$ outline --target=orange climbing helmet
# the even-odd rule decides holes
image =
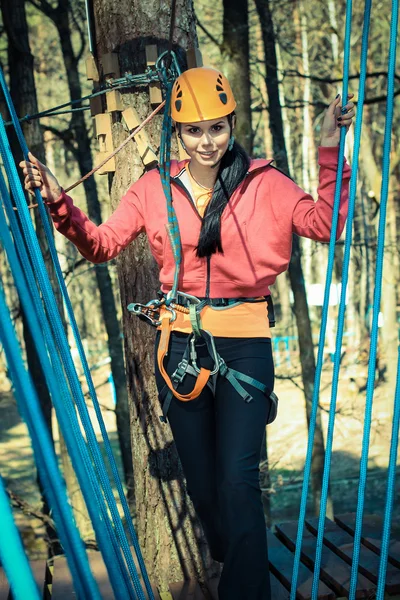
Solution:
[[[229,115],[235,110],[236,104],[231,88],[227,79],[220,71],[209,67],[196,67],[188,70],[182,73],[176,80],[173,86],[171,101],[171,115],[174,121],[180,123],[187,123],[211,120]]]

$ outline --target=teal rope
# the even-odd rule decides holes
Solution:
[[[397,0],[392,0],[392,9],[390,33],[390,41],[388,57],[389,63],[387,85],[387,101],[382,166],[382,177],[380,211],[376,263],[373,318],[372,323],[365,412],[362,451],[360,463],[360,472],[354,541],[352,568],[352,574],[349,600],[354,600],[356,596],[356,579],[359,561],[364,503],[364,499],[368,466],[368,460],[370,433],[375,381],[376,357],[378,341],[378,321],[380,309],[382,284],[385,236],[386,218],[390,173],[390,156],[394,103],[394,82],[396,62],[396,48],[399,6]],[[387,503],[385,513],[385,543],[388,544],[388,527],[390,531],[391,506]],[[383,594],[385,571],[381,556],[379,587],[382,600]],[[389,473],[391,480],[393,476]]]
[[[297,535],[290,596],[290,600],[295,600],[301,555],[301,548],[306,514],[308,490],[311,473],[312,457],[318,407],[327,323],[330,291],[334,265],[336,236],[338,221],[344,161],[345,133],[345,128],[342,127],[338,155],[338,166],[334,198],[334,204],[328,257],[327,274],[324,293],[324,297],[315,376],[311,411],[302,491],[299,514]],[[349,62],[351,26],[351,14],[352,2],[348,0],[346,10],[346,22],[343,85],[342,96],[342,103],[346,103],[348,92]],[[314,574],[312,598],[317,598],[315,594],[314,583],[320,568],[321,549],[317,545]],[[324,471],[323,486],[328,487],[329,477]]]
[[[59,263],[45,207],[39,191],[35,190],[35,194],[56,272],[58,280],[66,305],[69,318],[88,385],[90,394],[103,438],[105,447],[126,520],[127,525],[150,600],[154,597],[130,514],[129,508],[125,497],[117,468],[98,401],[76,322]],[[89,445],[97,467],[100,479],[115,526],[116,530],[133,583],[137,595],[140,600],[144,600],[145,598],[136,569],[115,500],[93,428],[69,350],[64,347],[67,340],[63,339],[64,351],[64,363],[68,366],[67,371],[71,386],[75,394],[80,415],[88,438]],[[19,141],[25,157],[27,159],[28,150],[7,89],[2,71],[0,69],[0,80],[14,124]],[[30,218],[27,214],[26,205],[23,200],[24,209],[19,208],[22,212],[22,217],[25,223],[25,228],[31,226]],[[50,305],[54,299],[49,282],[45,279],[41,285],[47,287]],[[125,563],[119,558],[120,565],[123,575],[125,572]],[[124,575],[128,587],[133,592],[128,578]],[[60,318],[56,309],[55,318]],[[41,268],[45,271],[44,263]],[[117,556],[121,557],[119,551]]]
[[[394,404],[394,410],[389,461],[384,521],[382,539],[380,557],[380,562],[376,595],[376,600],[384,600],[385,592],[385,584],[387,567],[389,550],[391,522],[394,497],[396,476],[397,458],[399,439],[400,417],[400,350],[398,354],[397,376],[397,380]]]
[[[0,513],[1,525],[0,548],[0,561],[4,568],[11,586],[14,600],[41,600],[41,598],[25,553],[18,530],[14,522],[11,509],[8,502],[8,498],[4,489],[1,477],[0,478]]]
[[[329,486],[329,481],[336,409],[336,405],[341,364],[341,351],[345,322],[346,300],[353,230],[353,226],[357,188],[357,177],[361,139],[363,110],[365,97],[368,49],[368,41],[372,0],[367,0],[365,5],[360,68],[359,99],[357,109],[357,115],[354,136],[354,144],[352,174],[350,185],[349,196],[348,224],[346,230],[345,246],[342,270],[342,283],[339,309],[333,372],[332,377],[332,385],[327,438],[325,452],[324,475],[321,496],[314,575],[313,584],[313,592],[317,598],[318,592],[320,567],[323,544],[324,527]]]
[[[170,178],[170,156],[171,142],[172,122],[170,112],[171,95],[173,82],[168,82],[166,88],[165,107],[160,148],[160,174],[163,190],[166,198],[168,219],[167,230],[174,257],[175,267],[173,287],[167,296],[166,305],[168,305],[176,298],[179,282],[179,276],[182,257],[181,241],[178,221],[176,213],[173,205]]]
[[[26,423],[31,437],[36,462],[47,501],[52,508],[52,513],[62,545],[65,551],[69,567],[73,576],[74,584],[79,598],[91,597],[95,600],[100,600],[100,594],[96,583],[90,570],[89,564],[85,549],[75,524],[71,508],[65,492],[65,484],[59,471],[57,458],[43,416],[38,398],[31,379],[24,366],[18,341],[14,331],[10,315],[5,301],[3,289],[0,282],[0,340],[5,352],[19,411]],[[20,556],[20,560],[16,561],[17,575],[12,569],[6,574],[13,587],[18,584],[18,580],[21,575],[19,571],[20,564],[24,562],[24,556]],[[12,247],[12,242],[2,210],[0,210],[0,239],[7,238]],[[2,524],[1,528],[0,545],[5,543],[4,553],[8,553],[8,537],[4,532]],[[25,285],[24,276],[21,269],[19,269],[21,285]],[[21,595],[20,600],[32,597]],[[18,261],[15,254],[11,261]],[[0,520],[4,515],[0,509]],[[4,182],[0,173],[2,187]],[[0,558],[2,553],[0,548]]]
[[[125,600],[128,590],[125,580],[119,572],[122,568],[118,555],[118,546],[103,498],[97,482],[86,444],[83,438],[70,391],[66,382],[64,371],[36,285],[36,279],[21,236],[8,192],[3,181],[1,192],[2,198],[23,267],[22,271],[17,260],[7,227],[2,228],[2,242],[5,247],[17,290],[32,333],[32,337],[37,343],[36,349],[57,414],[58,419],[74,466],[97,537],[116,597],[121,600]],[[0,150],[7,170],[8,164],[8,156],[4,148],[4,139],[5,131],[0,119]],[[16,187],[12,178],[10,182],[13,195],[20,209],[27,211],[26,204],[21,204],[18,194],[20,187]],[[25,275],[31,291],[27,293],[23,286]],[[55,339],[60,342],[60,329],[54,328]],[[35,326],[34,316],[36,312],[41,326]],[[66,335],[61,323],[61,335]],[[56,320],[52,314],[52,327]],[[31,254],[34,263],[37,257]],[[51,357],[51,366],[47,357]],[[22,202],[26,201],[22,194]],[[38,256],[42,257],[38,249]],[[42,331],[46,342],[42,338]],[[19,217],[23,216],[20,210]]]

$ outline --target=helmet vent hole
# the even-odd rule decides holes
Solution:
[[[227,104],[228,99],[226,94],[225,93],[221,93],[220,92],[219,97],[221,101],[224,105]]]
[[[181,110],[182,105],[182,101],[180,100],[176,100],[175,103],[175,107],[178,112]]]
[[[217,85],[216,88],[217,91],[221,91],[221,92],[225,91],[222,89],[224,88],[219,85]]]
[[[182,90],[180,90],[179,92],[178,90],[177,97],[180,98],[182,97]]]

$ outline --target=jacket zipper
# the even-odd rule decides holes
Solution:
[[[183,191],[189,200],[192,208],[195,212],[198,218],[202,221],[203,219],[198,212],[197,208],[189,192],[182,182],[178,179],[172,178],[170,179]],[[209,255],[207,258],[207,271],[205,293],[205,298],[210,298],[210,287],[211,265],[211,258]],[[247,172],[245,178],[254,172],[266,167],[260,167],[256,169],[253,170],[255,171]],[[239,186],[233,191],[232,196],[236,190]]]

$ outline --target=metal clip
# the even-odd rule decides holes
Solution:
[[[211,352],[212,350],[211,357],[214,362],[214,369],[210,372],[210,376],[215,375],[219,371],[220,367],[220,358],[216,348],[214,339],[211,333],[207,330],[202,330],[202,336],[205,332],[209,337],[211,348]],[[196,338],[194,336],[190,341],[191,348],[190,353],[192,364],[195,370],[200,374],[200,370],[197,364],[197,353],[195,347],[195,342]],[[208,351],[209,349],[208,343],[207,345]]]
[[[134,314],[144,321],[155,327],[161,325],[159,310],[159,305],[155,302],[150,302],[147,304],[136,303],[132,303],[127,306],[127,309]]]

